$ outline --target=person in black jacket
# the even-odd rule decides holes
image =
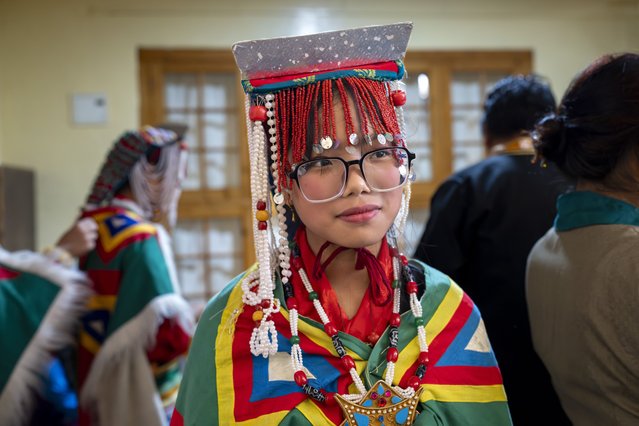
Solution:
[[[556,104],[550,87],[536,75],[506,77],[497,83],[488,95],[484,105],[483,134],[488,155],[486,159],[452,175],[438,188],[431,201],[430,217],[414,256],[447,274],[461,286],[475,302],[481,312],[502,373],[514,425],[570,424],[561,407],[548,374],[532,346],[525,296],[525,275],[526,259],[534,243],[551,227],[556,211],[555,204],[557,196],[569,188],[571,184],[553,167],[543,167],[533,162],[534,154],[530,133],[539,119],[555,110]]]

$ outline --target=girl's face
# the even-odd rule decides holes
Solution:
[[[292,186],[291,200],[297,214],[306,227],[308,242],[316,253],[324,242],[329,241],[337,245],[349,248],[367,248],[376,255],[382,239],[390,228],[401,206],[402,194],[402,187],[386,192],[376,192],[372,190],[362,176],[359,166],[355,164],[349,167],[348,176],[343,194],[334,200],[321,203],[311,203],[304,197],[295,181]],[[358,160],[367,152],[382,148],[387,148],[390,144],[382,145],[373,138],[373,144],[369,145],[363,139],[363,131],[359,132],[360,144],[351,147],[347,137],[344,115],[340,105],[335,105],[335,114],[336,136],[340,142],[339,147],[326,150],[321,154],[312,153],[312,158],[323,157],[339,157],[347,161]],[[355,128],[359,130],[359,123],[355,122]]]

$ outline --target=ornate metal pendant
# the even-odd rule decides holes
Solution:
[[[345,419],[340,426],[392,426],[396,425],[407,426],[412,424],[417,414],[417,406],[421,394],[424,388],[420,388],[412,397],[407,399],[402,397],[386,383],[382,380],[378,380],[370,389],[359,404],[352,403],[339,395],[334,395],[344,414]]]

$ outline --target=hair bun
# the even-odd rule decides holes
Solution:
[[[566,120],[565,116],[552,113],[545,116],[538,122],[532,135],[535,149],[540,157],[558,164],[562,164],[565,159],[566,137],[565,138]]]

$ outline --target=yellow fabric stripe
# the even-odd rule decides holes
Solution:
[[[218,399],[217,403],[219,419],[234,419],[233,408],[235,405],[235,395],[233,377],[232,352],[233,338],[235,331],[235,323],[237,316],[241,313],[243,305],[241,297],[242,293],[241,285],[238,283],[232,291],[225,308],[221,313],[222,317],[218,326],[215,348],[215,357],[217,388]],[[223,395],[224,403],[220,402]],[[249,349],[247,341],[247,351]]]
[[[451,283],[449,289],[444,298],[431,319],[426,325],[426,333],[427,343],[430,345],[434,338],[438,336],[450,321],[461,302],[463,297],[463,293],[459,287]],[[420,349],[417,335],[401,352],[395,367],[396,372],[394,382],[397,383],[419,356]]]
[[[306,418],[311,424],[316,425],[335,425],[324,413],[310,398],[306,398],[305,400],[296,407]]]
[[[140,233],[156,234],[156,228],[151,224],[141,222],[127,228],[113,236],[105,223],[105,219],[113,216],[113,212],[106,212],[94,216],[94,218],[98,224],[98,231],[100,240],[106,252],[110,252],[125,240],[130,237]],[[127,214],[138,221],[143,219],[136,215]]]
[[[101,346],[99,342],[92,337],[87,333],[81,330],[80,335],[80,345],[90,352],[95,355],[99,350]]]
[[[117,299],[117,295],[95,295],[91,297],[87,303],[87,307],[90,311],[101,310],[107,309],[109,312],[113,312]]]
[[[179,389],[179,385],[175,385],[175,386],[161,394],[161,399],[164,406],[166,406],[174,403],[177,398],[177,394]]]
[[[261,416],[246,421],[240,422],[232,422],[233,425],[247,426],[264,425],[279,425],[286,415],[290,412],[286,410]],[[224,417],[220,417],[220,419],[225,419]],[[232,424],[230,423],[222,423],[225,424]]]
[[[153,374],[156,376],[166,372],[171,369],[175,368],[178,364],[179,358],[177,358],[164,364],[160,364],[152,363],[151,366]]]
[[[483,403],[505,401],[507,400],[503,386],[501,384],[497,385],[445,385],[430,384],[423,386],[424,390],[420,398],[421,402],[426,402],[431,400],[435,400],[441,402],[481,402]]]

